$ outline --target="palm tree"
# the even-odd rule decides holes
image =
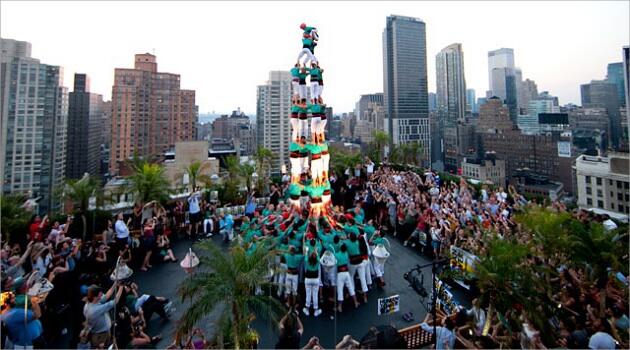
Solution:
[[[373,133],[373,140],[371,146],[374,150],[373,159],[376,164],[380,163],[383,156],[384,147],[389,143],[390,139],[388,134],[384,132],[376,129]]]
[[[191,183],[191,191],[195,191],[197,187],[197,180],[199,180],[202,175],[201,172],[207,168],[208,162],[203,164],[198,161],[192,161],[189,165],[184,168],[185,173],[188,174],[189,180],[190,185]]]
[[[142,161],[132,166],[133,174],[127,178],[131,181],[129,189],[135,194],[136,201],[141,205],[153,201],[164,202],[169,199],[168,195],[171,193],[170,186],[170,182],[166,176],[164,167],[159,164]]]
[[[424,150],[422,144],[419,142],[411,142],[404,145],[405,147],[404,157],[407,164],[411,164],[415,166],[418,166],[424,158]]]
[[[533,279],[528,268],[523,268],[529,250],[527,246],[520,244],[515,241],[494,237],[489,240],[487,253],[475,263],[475,276],[477,280],[477,284],[484,298],[489,301],[489,307],[483,331],[487,335],[495,310],[503,313],[510,309],[515,303],[525,304],[532,295],[527,294],[533,287]],[[527,288],[527,292],[522,289]]]
[[[90,197],[96,195],[96,192],[99,186],[98,180],[87,173],[80,179],[70,179],[66,180],[63,194],[65,198],[70,199],[73,203],[78,204],[82,223],[82,236],[84,240],[87,232],[87,223],[86,214],[88,210]]]
[[[232,155],[225,158],[225,166],[227,173],[230,178],[235,178],[238,176],[239,172],[240,163],[239,159],[235,156]]]
[[[591,222],[583,223],[573,218],[570,223],[570,231],[572,234],[570,247],[571,261],[576,267],[584,267],[588,274],[588,278],[595,283],[600,290],[600,316],[603,317],[605,310],[605,302],[607,295],[607,285],[609,274],[608,270],[609,268],[613,271],[618,271],[621,265],[620,259],[626,258],[625,265],[627,267],[627,240],[623,243],[616,239],[619,233],[616,231],[606,231],[602,224],[595,222]],[[620,254],[620,251],[625,253]]]
[[[87,173],[80,179],[67,179],[65,184],[64,197],[71,200],[74,203],[78,205],[81,212],[86,212],[88,209],[90,197],[95,195],[97,190],[99,187],[99,181]]]
[[[256,293],[257,287],[267,292],[272,285],[267,277],[270,270],[269,264],[275,253],[269,249],[269,240],[258,241],[256,247],[246,252],[244,248],[238,245],[232,246],[228,252],[222,251],[213,241],[207,241],[197,245],[201,250],[199,267],[202,271],[197,272],[190,278],[185,280],[179,288],[178,293],[183,300],[191,299],[191,307],[187,309],[179,321],[177,327],[177,336],[180,338],[186,334],[200,321],[214,310],[216,306],[222,307],[218,325],[220,342],[226,333],[228,333],[229,344],[219,344],[220,348],[239,348],[252,346],[245,341],[246,334],[251,333],[248,327],[256,316],[276,320],[283,308],[281,304],[267,293],[260,295]]]
[[[239,170],[239,174],[245,182],[247,189],[248,193],[251,191],[253,183],[252,184],[253,178],[253,174],[254,174],[256,170],[254,166],[253,165],[248,163],[245,163],[240,165]]]
[[[254,158],[256,162],[256,167],[261,176],[267,176],[270,169],[271,163],[275,157],[272,151],[260,145],[254,155]]]
[[[30,212],[23,207],[26,199],[24,196],[12,194],[8,195],[0,195],[0,206],[1,220],[2,224],[0,225],[3,241],[12,242],[11,239],[16,237],[22,233],[25,238],[28,231],[28,223],[33,213]]]

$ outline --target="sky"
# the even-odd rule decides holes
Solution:
[[[181,74],[181,88],[196,90],[196,100],[200,113],[227,113],[239,107],[248,114],[256,114],[256,86],[265,83],[271,70],[288,70],[294,63],[301,48],[299,23],[305,22],[318,28],[320,40],[315,52],[325,73],[324,100],[337,113],[352,111],[361,94],[383,92],[382,34],[387,16],[394,14],[421,18],[426,24],[429,91],[435,91],[435,55],[443,48],[455,42],[463,44],[466,85],[483,98],[488,87],[487,52],[502,47],[514,48],[516,65],[522,69],[524,79],[529,78],[537,83],[539,91],[548,91],[559,98],[561,104],[571,103],[580,104],[579,85],[594,79],[605,79],[607,63],[621,61],[622,46],[630,43],[630,1],[493,2],[307,2],[221,2],[113,1],[109,2],[1,1],[0,6],[0,36],[7,38],[32,42],[32,56],[45,63],[64,66],[64,84],[72,89],[73,73],[87,73],[91,79],[91,90],[110,98],[115,68],[131,68],[134,54],[148,52],[157,55],[158,71]]]

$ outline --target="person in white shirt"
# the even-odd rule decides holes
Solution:
[[[375,164],[370,159],[366,165],[366,169],[367,175],[368,177],[372,175],[374,171],[374,168]]]
[[[115,231],[115,239],[118,252],[123,249],[126,244],[128,244],[129,236],[129,230],[127,224],[123,221],[124,217],[122,212],[117,213],[117,220],[114,227]]]
[[[199,229],[199,225],[201,221],[201,211],[199,202],[201,197],[200,193],[192,193],[188,199],[189,207],[189,218],[190,224],[188,227],[188,235],[194,239],[195,239],[198,233]],[[194,236],[191,236],[192,233]],[[194,231],[194,235],[192,232]]]
[[[446,318],[444,322],[443,326],[436,326],[437,343],[436,350],[444,349],[453,349],[454,347],[456,338],[453,330],[455,326],[454,322],[450,318]],[[429,333],[433,333],[434,329],[433,325],[427,325],[429,324],[425,321],[430,318],[431,314],[428,314],[424,322],[420,324],[421,328]]]

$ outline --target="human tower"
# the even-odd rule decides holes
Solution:
[[[291,119],[292,137],[290,145],[291,183],[289,188],[290,202],[295,209],[305,209],[310,207],[310,216],[316,218],[330,210],[331,198],[331,189],[329,179],[329,165],[330,157],[324,131],[327,122],[325,113],[326,107],[322,97],[323,85],[323,70],[314,54],[314,50],[318,43],[319,37],[316,28],[303,24],[299,27],[303,30],[302,37],[302,48],[298,56],[297,61],[291,70],[293,93],[292,98]]]

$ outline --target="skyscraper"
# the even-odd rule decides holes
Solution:
[[[39,198],[38,204],[40,213],[60,210],[61,201],[53,195],[53,191],[61,187],[64,178],[66,149],[66,129],[68,113],[68,90],[63,85],[63,72],[62,67],[44,64],[37,59],[31,57],[31,43],[7,39],[0,39],[1,47],[0,86],[0,102],[2,136],[0,140],[0,172],[3,178],[2,193],[30,193],[33,198]]]
[[[291,81],[291,74],[287,71],[270,71],[268,83],[257,86],[257,136],[258,144],[270,150],[276,156],[271,167],[272,174],[280,174],[282,164],[289,166],[289,156],[288,152],[291,135],[290,119],[291,99],[292,90]]]
[[[465,82],[463,53],[461,44],[457,43],[448,46],[439,52],[436,56],[436,68],[437,106],[438,118],[441,122],[437,126],[445,129],[439,133],[444,139],[444,162],[447,170],[456,170],[458,166],[458,157],[462,152],[459,147],[458,124],[463,124],[465,120],[466,104],[466,87]]]
[[[86,173],[96,177],[101,173],[100,164],[101,154],[100,150],[103,130],[102,126],[103,110],[103,102],[102,95],[90,92],[89,77],[85,74],[74,74],[74,91],[69,93],[69,104],[67,137],[66,156],[66,178],[76,179],[80,178]]]
[[[429,112],[432,112],[437,110],[437,100],[436,93],[430,92],[428,94]]]
[[[454,123],[464,120],[466,108],[466,87],[464,71],[464,63],[462,47],[460,43],[455,43],[448,46],[439,52],[436,56],[436,65],[437,107],[438,111],[444,113],[447,123]]]
[[[515,68],[514,61],[514,53],[513,49],[509,48],[502,48],[492,51],[488,51],[488,67],[489,85],[489,89],[492,95],[488,97],[490,97],[493,95],[501,97],[504,99],[506,98],[501,95],[501,92],[497,92],[497,90],[501,90],[505,88],[496,87],[493,82],[493,75],[492,73],[495,68],[508,68],[513,70]]]
[[[409,142],[419,142],[423,145],[426,157],[430,152],[430,130],[428,111],[427,64],[426,55],[426,32],[425,23],[421,20],[416,18],[392,15],[386,18],[386,27],[383,32],[384,91],[385,121],[385,129],[394,145]]]
[[[630,46],[624,46],[622,51],[623,57],[623,68],[624,72],[623,76],[624,80],[624,90],[625,94],[624,98],[625,100],[626,112],[630,114]]]
[[[493,88],[492,90],[493,96],[499,97],[507,106],[510,114],[510,117],[514,122],[518,114],[518,105],[516,80],[516,76],[514,73],[514,69],[506,67],[501,68],[494,68],[492,71],[492,84]]]
[[[119,162],[124,161],[135,154],[142,156],[161,155],[166,151],[174,148],[176,142],[196,140],[197,108],[195,104],[195,90],[180,90],[180,76],[177,74],[158,72],[157,67],[156,56],[146,53],[135,55],[135,63],[134,68],[116,68],[114,84],[112,88],[112,111],[111,126],[112,138],[110,154],[110,173],[117,173]]]
[[[466,112],[473,113],[471,114],[478,113],[478,107],[476,104],[476,93],[474,89],[466,89]]]
[[[581,99],[582,107],[587,108],[599,107],[607,109],[610,120],[610,143],[615,149],[619,146],[622,133],[622,128],[619,109],[620,106],[618,98],[618,94],[616,85],[610,83],[605,80],[593,80],[588,84],[581,84]]]
[[[607,75],[606,80],[610,83],[615,85],[617,90],[618,96],[618,100],[621,106],[626,106],[625,99],[624,74],[623,76],[624,72],[623,62],[619,62],[613,63],[608,64],[607,69]]]

